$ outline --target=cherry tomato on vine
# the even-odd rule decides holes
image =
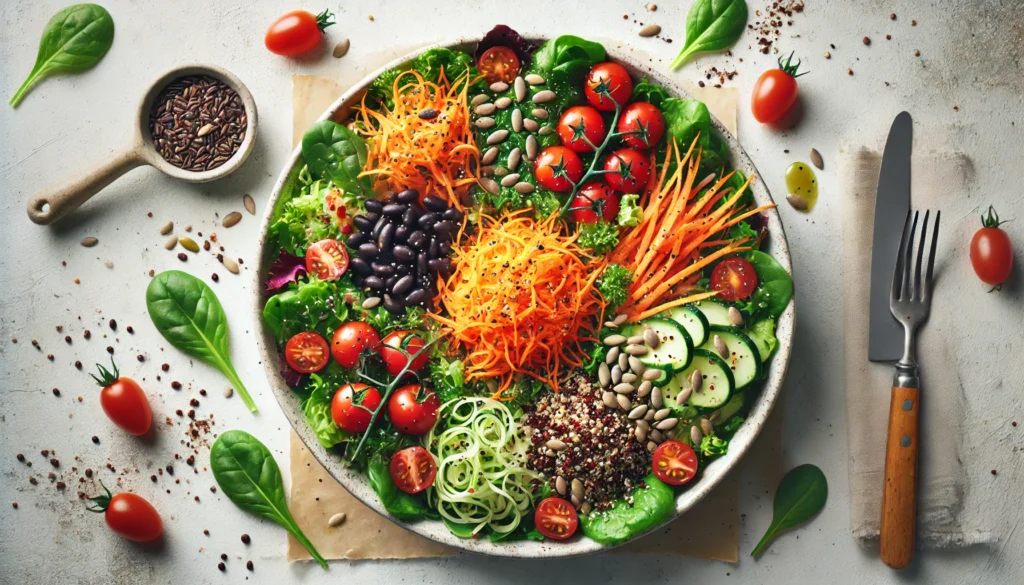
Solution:
[[[563,145],[576,152],[592,152],[604,141],[606,130],[604,119],[598,110],[590,106],[573,106],[564,112],[558,122],[557,131]]]
[[[147,396],[135,381],[126,377],[120,377],[118,370],[112,359],[112,372],[97,363],[99,375],[90,375],[103,389],[100,394],[101,406],[108,418],[124,431],[136,436],[144,435],[150,430],[152,423],[152,411]]]
[[[575,509],[570,502],[558,497],[550,497],[541,501],[538,505],[535,512],[535,528],[546,537],[555,540],[562,540],[570,538],[576,531],[578,526],[578,517]]]
[[[434,481],[437,471],[437,467],[433,458],[427,450],[420,446],[412,446],[398,451],[392,456],[389,467],[390,476],[397,487],[404,492],[411,494],[419,493],[429,487]]]
[[[331,353],[327,341],[316,332],[302,332],[291,337],[286,343],[284,352],[286,361],[289,367],[296,371],[304,374],[316,372],[327,365]]]
[[[408,435],[420,436],[425,434],[431,430],[438,419],[438,410],[440,406],[440,401],[433,390],[419,384],[410,384],[396,389],[389,400],[388,409],[388,415],[393,425],[401,432]]]
[[[632,94],[633,86],[632,80],[625,68],[618,64],[610,62],[603,62],[593,66],[586,76],[584,84],[584,92],[588,102],[599,110],[609,112],[614,111],[616,102],[621,106],[626,104]]]
[[[778,63],[778,68],[765,71],[758,79],[753,89],[751,107],[752,113],[756,120],[762,123],[772,123],[783,117],[795,103],[798,95],[798,86],[796,78],[806,73],[797,73],[799,60],[794,66],[791,62],[793,53],[784,62],[780,56]]]
[[[584,173],[583,164],[578,154],[569,148],[562,146],[551,146],[542,151],[535,161],[534,166],[534,173],[540,185],[552,191],[561,193],[570,191],[575,183],[581,179]]]
[[[397,376],[408,363],[408,358],[397,349],[392,348],[402,348],[412,357],[425,346],[423,339],[418,336],[414,335],[403,345],[405,338],[411,334],[406,331],[395,331],[386,336],[383,340],[381,347],[381,355],[388,373],[392,376]],[[428,358],[427,352],[424,352],[412,362],[409,368],[410,372],[419,371],[425,364]]]
[[[323,239],[309,246],[305,255],[306,268],[308,273],[314,275],[321,280],[331,281],[338,280],[347,270],[349,263],[349,257],[344,245],[333,239]]]
[[[144,498],[133,493],[123,493],[113,494],[101,483],[105,493],[90,499],[94,504],[86,509],[96,513],[102,513],[109,528],[118,535],[129,540],[142,543],[154,541],[162,535],[163,526],[161,517],[151,503]]]
[[[610,172],[603,175],[607,184],[617,191],[625,193],[639,193],[644,189],[650,177],[650,162],[648,157],[639,151],[631,149],[620,149],[608,155],[604,160],[603,169]]]
[[[273,53],[284,56],[294,56],[309,51],[318,45],[322,38],[324,29],[334,24],[334,15],[326,10],[315,16],[310,12],[303,10],[296,10],[283,15],[272,24],[265,35],[265,46]]]
[[[378,390],[361,383],[344,384],[338,388],[332,400],[331,410],[332,418],[337,426],[343,430],[353,434],[365,432],[370,424],[373,412],[381,405],[381,396]]]
[[[358,364],[360,354],[366,351],[377,351],[380,345],[380,337],[376,330],[367,323],[354,321],[344,323],[336,329],[332,338],[331,351],[335,360],[344,367],[353,368]]]
[[[753,266],[745,259],[738,257],[732,257],[724,260],[714,267],[711,277],[711,289],[718,293],[719,299],[731,302],[743,300],[749,297],[754,291],[758,284],[758,276]]]
[[[983,227],[976,232],[972,238],[970,250],[970,258],[975,272],[982,281],[992,286],[999,287],[1009,278],[1013,265],[1013,246],[1006,232],[1000,228],[999,216],[990,205],[987,217],[982,217]]]
[[[666,440],[654,452],[652,458],[652,469],[655,476],[667,484],[676,486],[688,483],[695,477],[698,466],[697,456],[691,446],[676,440]]]
[[[616,220],[620,207],[620,196],[616,193],[605,183],[596,181],[587,183],[580,188],[570,207],[573,219],[578,223],[597,223],[599,218],[611,223]]]
[[[479,71],[484,77],[487,83],[501,82],[512,83],[519,72],[521,65],[519,58],[511,48],[503,46],[494,46],[483,53],[478,60],[477,67]]]
[[[622,138],[629,147],[640,150],[645,150],[658,144],[664,135],[666,126],[665,120],[660,110],[655,106],[646,102],[634,102],[624,108],[617,125],[616,132],[631,132]]]

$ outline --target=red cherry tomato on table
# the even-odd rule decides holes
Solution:
[[[570,502],[558,497],[549,497],[540,502],[535,511],[535,525],[538,531],[546,537],[555,540],[562,540],[570,538],[576,531],[578,526],[578,517],[575,509]]]
[[[667,440],[656,449],[652,457],[652,470],[656,477],[667,484],[676,486],[688,483],[695,477],[698,466],[697,456],[691,446],[676,440]]]
[[[970,258],[975,272],[982,281],[992,286],[999,286],[1009,278],[1013,265],[1013,246],[1006,232],[999,227],[1000,223],[997,213],[990,207],[987,217],[982,218],[983,228],[979,229],[972,238],[970,250]]]
[[[571,190],[574,184],[582,178],[584,171],[582,161],[577,153],[563,146],[551,146],[542,151],[534,163],[534,174],[541,186],[555,192],[563,193]]]
[[[408,363],[408,358],[397,349],[392,348],[403,348],[411,357],[423,348],[425,344],[422,338],[413,334],[408,341],[403,344],[406,337],[410,335],[408,331],[395,331],[386,336],[383,340],[381,347],[381,355],[390,376],[397,376]],[[425,365],[428,358],[427,352],[424,352],[412,362],[409,368],[409,372],[418,371]]]
[[[603,165],[604,171],[612,171],[603,175],[607,184],[617,191],[625,193],[639,193],[644,189],[650,177],[650,162],[648,157],[639,151],[631,149],[619,149],[606,157]]]
[[[563,145],[576,152],[593,152],[595,148],[603,142],[606,134],[606,129],[604,119],[598,110],[589,106],[574,106],[564,112],[558,122],[557,131]]]
[[[597,223],[599,218],[609,222],[615,221],[620,208],[620,196],[611,189],[607,184],[600,182],[590,182],[580,188],[570,207],[573,218],[577,223]]]
[[[584,84],[584,93],[590,104],[602,111],[610,112],[615,110],[615,104],[625,105],[632,93],[633,87],[632,78],[623,66],[610,62],[604,62],[593,66],[586,76]]]
[[[333,19],[334,15],[327,10],[315,16],[310,12],[303,10],[296,10],[283,15],[272,24],[265,35],[265,46],[273,53],[284,56],[295,56],[313,49],[321,42],[323,29],[334,24]]]
[[[711,289],[718,293],[718,299],[733,302],[746,299],[753,293],[759,282],[757,274],[751,263],[741,257],[732,257],[724,260],[714,267],[711,277]]]
[[[309,246],[305,255],[306,268],[308,273],[314,275],[321,280],[331,281],[338,280],[347,270],[349,263],[349,257],[344,245],[333,239],[323,239]]]
[[[381,405],[381,396],[378,390],[361,383],[345,384],[338,388],[332,400],[331,410],[332,418],[337,426],[348,433],[363,433],[369,427],[372,417],[372,413]]]
[[[152,422],[152,411],[147,396],[135,381],[126,377],[120,377],[118,369],[112,360],[113,373],[97,363],[99,375],[92,375],[93,379],[103,388],[100,394],[101,406],[108,418],[124,431],[136,436],[144,435],[150,430]]]
[[[396,486],[404,492],[414,494],[423,491],[433,483],[437,472],[437,467],[433,458],[427,450],[419,446],[414,446],[400,450],[392,456],[389,467],[390,475]]]
[[[394,426],[403,434],[418,436],[425,434],[432,429],[438,418],[438,410],[440,406],[440,400],[432,389],[416,384],[411,384],[396,389],[389,400],[388,409],[389,418]]]
[[[362,322],[355,321],[345,323],[337,328],[332,338],[331,351],[334,358],[342,367],[353,368],[358,364],[360,354],[366,351],[377,351],[380,345],[380,337],[376,330],[368,324]]]
[[[144,498],[132,493],[120,493],[112,495],[108,488],[102,486],[106,493],[91,499],[94,505],[87,508],[91,511],[104,514],[105,520],[109,528],[118,535],[129,540],[137,542],[151,542],[161,537],[163,528],[162,520],[156,509]]]
[[[660,142],[665,133],[666,123],[660,110],[655,106],[646,102],[634,102],[625,107],[620,116],[616,129],[618,133],[628,132],[632,133],[623,137],[624,142],[631,148],[643,150],[653,147]]]
[[[488,83],[500,82],[512,83],[518,74],[521,66],[519,58],[511,48],[503,46],[495,46],[485,51],[480,57],[477,66],[479,71]]]
[[[330,355],[330,349],[326,339],[314,332],[304,332],[295,335],[288,340],[285,347],[285,358],[289,367],[300,373],[310,373],[318,371],[327,365]]]
[[[798,95],[798,88],[796,77],[804,74],[797,74],[799,60],[796,65],[791,65],[792,53],[784,63],[780,57],[778,62],[779,68],[766,71],[758,78],[753,90],[751,107],[753,116],[761,123],[772,123],[783,117],[795,103]]]

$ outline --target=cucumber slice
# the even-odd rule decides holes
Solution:
[[[713,342],[714,336],[719,336],[726,345],[731,356],[725,360],[732,373],[737,390],[742,390],[761,377],[762,371],[762,362],[755,344],[749,337],[733,328],[711,326],[711,339],[703,345],[702,349],[718,354]]]
[[[660,372],[660,376],[652,381],[653,385],[661,387],[667,385],[675,375],[675,370],[669,366],[659,366],[652,369],[656,369]]]
[[[700,370],[703,380],[700,390],[691,393],[689,398],[685,404],[699,408],[712,410],[720,408],[728,402],[735,388],[735,384],[730,369],[718,355],[710,351],[698,348],[694,350],[693,358],[689,367],[681,372],[677,373],[666,387],[662,388],[663,397],[674,402],[682,389],[690,386],[690,378],[694,370]]]
[[[675,371],[682,370],[688,366],[693,354],[693,345],[689,336],[683,327],[674,321],[657,317],[653,317],[622,328],[622,334],[629,337],[643,334],[644,330],[651,329],[658,337],[660,341],[657,349],[648,348],[648,352],[644,356],[639,356],[639,360],[647,367],[669,367]]]
[[[694,307],[704,314],[710,326],[734,327],[729,319],[728,314],[729,305],[713,299],[705,299],[688,305]]]
[[[688,332],[695,347],[699,347],[705,343],[709,336],[709,323],[706,317],[699,309],[692,305],[679,306],[664,312],[661,315],[679,323]]]

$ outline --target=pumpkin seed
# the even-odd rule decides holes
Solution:
[[[678,423],[680,419],[673,417],[669,417],[671,418],[666,418],[658,422],[654,425],[656,429],[664,431],[669,430],[675,427]]]
[[[563,441],[556,439],[549,439],[545,444],[547,448],[557,451],[562,451],[566,449],[567,445]]]
[[[611,384],[620,384],[622,377],[622,370],[618,364],[611,367],[610,374]]]
[[[812,148],[810,151],[810,157],[811,161],[819,170],[823,170],[824,166],[822,157],[820,153],[816,149]]]
[[[256,212],[256,206],[253,198],[248,194],[243,194],[243,205],[247,212],[254,216]]]
[[[474,108],[474,113],[479,116],[489,116],[494,113],[496,109],[496,105],[493,103],[484,103],[479,105]]]
[[[715,411],[708,417],[711,422],[716,424],[721,417],[722,413],[721,409]]]
[[[160,229],[160,235],[166,235],[170,234],[174,226],[173,222],[167,221]]]
[[[616,363],[618,359],[620,351],[619,347],[616,346],[611,348],[608,353],[606,357],[606,363],[610,365]]]
[[[662,376],[662,371],[655,368],[653,369],[649,369],[643,372],[642,379],[646,381],[653,381],[657,379]]]
[[[632,384],[622,382],[613,386],[613,391],[619,394],[626,395],[631,394],[636,390]]]
[[[581,499],[573,493],[570,498],[570,500],[573,505],[577,509],[581,507],[582,503]]]
[[[660,339],[656,333],[651,329],[646,329],[643,333],[643,337],[647,344],[653,349],[657,349],[660,344]]]
[[[652,383],[649,381],[643,381],[637,388],[637,395],[639,398],[643,398],[647,396],[653,389]]]
[[[195,241],[188,237],[179,237],[179,244],[187,250],[194,253],[199,253],[199,245]]]
[[[521,194],[527,194],[532,193],[535,189],[534,185],[530,183],[526,182],[519,182],[514,187],[517,192]]]
[[[592,505],[588,502],[584,502],[580,508],[580,514],[585,515],[586,515],[590,514],[592,510]]]
[[[665,440],[665,434],[661,431],[657,429],[652,429],[649,435],[650,439],[660,444]]]
[[[223,219],[222,222],[223,227],[228,228],[232,227],[238,223],[242,218],[242,213],[235,211],[228,213]]]
[[[537,121],[530,119],[524,119],[523,122],[523,126],[527,131],[532,132],[538,132],[539,125]]]
[[[704,435],[710,435],[713,431],[713,427],[711,422],[708,418],[701,417],[699,424],[702,431]]]
[[[635,335],[627,338],[626,343],[632,345],[638,345],[644,343],[644,335]]]
[[[500,182],[501,186],[506,187],[510,187],[514,186],[520,177],[519,173],[513,173],[507,175],[502,178]]]
[[[630,420],[634,420],[642,418],[646,414],[648,409],[647,405],[642,404],[637,406],[630,411],[627,416]]]
[[[81,245],[85,247],[93,247],[98,243],[98,239],[90,236],[91,237],[86,237],[81,240]]]
[[[548,119],[549,115],[548,111],[542,108],[535,108],[530,112],[535,118],[542,119]]]
[[[643,419],[638,419],[640,420],[635,421],[636,426],[642,428],[648,433],[651,429],[650,425],[647,421]]]
[[[509,169],[502,167],[498,167],[493,166],[489,167],[483,167],[485,168],[489,168],[493,169],[492,173],[494,176],[503,177],[509,174]]]
[[[625,411],[629,410],[631,406],[631,402],[627,396],[623,394],[616,394],[615,396],[618,406],[621,410]]]
[[[172,235],[164,244],[165,249],[171,250],[177,245],[178,241],[177,236]]]
[[[481,167],[480,171],[483,176],[489,176],[497,174],[500,176],[506,174],[507,169],[501,168],[501,171],[498,171],[499,168],[494,165],[489,165]]]
[[[512,100],[507,97],[502,97],[497,99],[494,103],[497,108],[503,110],[507,108],[512,104]]]
[[[492,92],[497,93],[501,93],[507,90],[509,86],[504,82],[498,81],[490,84],[489,88]]]
[[[694,391],[698,391],[701,389],[703,382],[703,374],[699,369],[695,369],[691,375],[690,378],[691,389]]]
[[[482,117],[476,120],[474,124],[477,128],[484,129],[488,129],[494,127],[496,123],[495,119],[492,117]],[[488,144],[492,144],[489,139],[488,140]]]
[[[603,323],[604,327],[614,329],[618,327],[611,321],[606,321]]]
[[[554,128],[552,126],[548,125],[543,127],[539,129],[538,134],[542,136],[545,136],[553,133],[554,132]]]
[[[662,29],[659,25],[655,24],[647,24],[640,29],[638,33],[640,37],[652,37],[658,35]]]
[[[727,359],[730,357],[728,347],[722,338],[718,335],[714,335],[713,340],[713,344],[716,350],[721,356],[722,358]]]
[[[650,423],[654,422],[654,416],[655,412],[653,409],[649,409],[647,413],[644,418],[644,420]]]
[[[514,109],[511,115],[511,123],[513,131],[517,133],[523,131],[523,116],[521,110],[517,109]]]
[[[481,163],[485,165],[489,165],[495,161],[499,153],[498,147],[491,147],[485,151],[481,158]]]
[[[224,255],[221,259],[222,264],[231,272],[234,274],[239,274],[239,267],[237,263],[232,259]]]
[[[490,96],[485,94],[475,95],[471,101],[471,105],[476,106],[486,102],[490,101]]]
[[[498,183],[492,179],[488,178],[480,178],[479,183],[484,190],[492,194],[496,194],[500,191],[500,187]]]
[[[582,500],[584,496],[584,484],[577,478],[573,478],[570,484],[572,494],[576,497]]]
[[[648,442],[646,446],[647,451],[652,453],[657,449],[658,445],[653,441],[648,441]]]
[[[663,405],[663,395],[662,390],[656,386],[652,388],[650,401],[653,407],[657,408],[661,408]],[[679,402],[680,404],[685,402],[685,398]],[[682,395],[682,392],[677,398]],[[685,397],[688,398],[688,395]]]
[[[527,94],[527,88],[525,80],[521,77],[517,76],[514,81],[514,91],[516,98],[516,102],[522,102],[525,98]]]
[[[538,152],[539,144],[535,136],[531,135],[527,137],[525,144],[525,151],[527,160],[533,161],[536,156]]]
[[[625,351],[627,354],[635,356],[642,356],[647,354],[649,352],[645,346],[636,344],[626,345]]]
[[[622,376],[622,381],[626,383],[634,384],[638,378],[634,373],[630,372],[624,372]]]
[[[787,202],[795,209],[799,211],[806,211],[809,206],[807,200],[803,197],[799,195],[795,194],[788,194],[786,198]]]
[[[627,321],[628,317],[626,314],[618,314],[613,320],[613,321],[616,325],[620,326]]]
[[[379,305],[382,299],[376,296],[372,296],[365,299],[361,304],[362,308],[367,309],[372,309]]]
[[[728,309],[728,317],[731,324],[737,327],[742,327],[744,324],[744,319],[742,313],[735,307],[730,306]]]
[[[692,387],[685,387],[675,396],[675,402],[678,404],[685,404],[691,395],[693,391]]]
[[[534,103],[539,104],[546,103],[552,101],[557,97],[554,91],[548,90],[543,90],[533,95],[532,100]]]
[[[618,334],[614,334],[607,337],[603,340],[603,343],[608,346],[617,346],[621,345],[626,342],[626,337],[622,335]]]
[[[344,522],[346,518],[346,513],[337,513],[332,516],[328,521],[329,526],[334,527],[338,526]]]
[[[620,368],[624,371],[628,369],[628,355],[624,353],[620,353],[618,360],[618,364]]]
[[[616,408],[618,405],[615,393],[611,392],[605,392],[602,396],[602,400],[605,405],[610,408]]]
[[[499,144],[505,140],[506,140],[509,134],[509,131],[504,129],[500,129],[490,134],[487,138],[486,141],[488,145],[494,145]]]
[[[639,376],[644,374],[646,370],[646,367],[639,359],[634,356],[629,356],[628,361],[630,369],[634,373]]]
[[[340,58],[345,56],[349,50],[351,44],[350,39],[344,39],[336,45],[332,53],[335,58]]]
[[[647,438],[649,430],[642,427],[638,424],[634,430],[634,435],[637,441],[643,443]],[[646,422],[641,420],[638,422]]]
[[[507,162],[507,168],[514,171],[518,166],[520,162],[521,158],[521,150],[518,146],[508,153]]]
[[[600,382],[601,387],[607,387],[611,382],[611,377],[608,365],[607,363],[601,363],[598,370],[599,384]]]
[[[556,476],[555,486],[556,492],[560,495],[565,496],[567,492],[567,484],[565,480],[562,476]]]
[[[545,84],[545,79],[541,76],[537,74],[533,73],[534,74],[529,74],[524,77],[525,81],[531,85],[541,85]]]
[[[699,446],[700,443],[703,436],[702,431],[695,425],[690,427],[690,436],[693,446]]]
[[[668,418],[672,411],[668,408],[661,408],[655,412],[654,417],[655,421],[660,421]]]

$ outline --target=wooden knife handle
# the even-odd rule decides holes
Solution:
[[[920,396],[920,388],[893,387],[892,391],[887,438],[880,536],[880,554],[884,563],[893,568],[904,568],[910,563],[914,555],[916,522],[918,461]]]

